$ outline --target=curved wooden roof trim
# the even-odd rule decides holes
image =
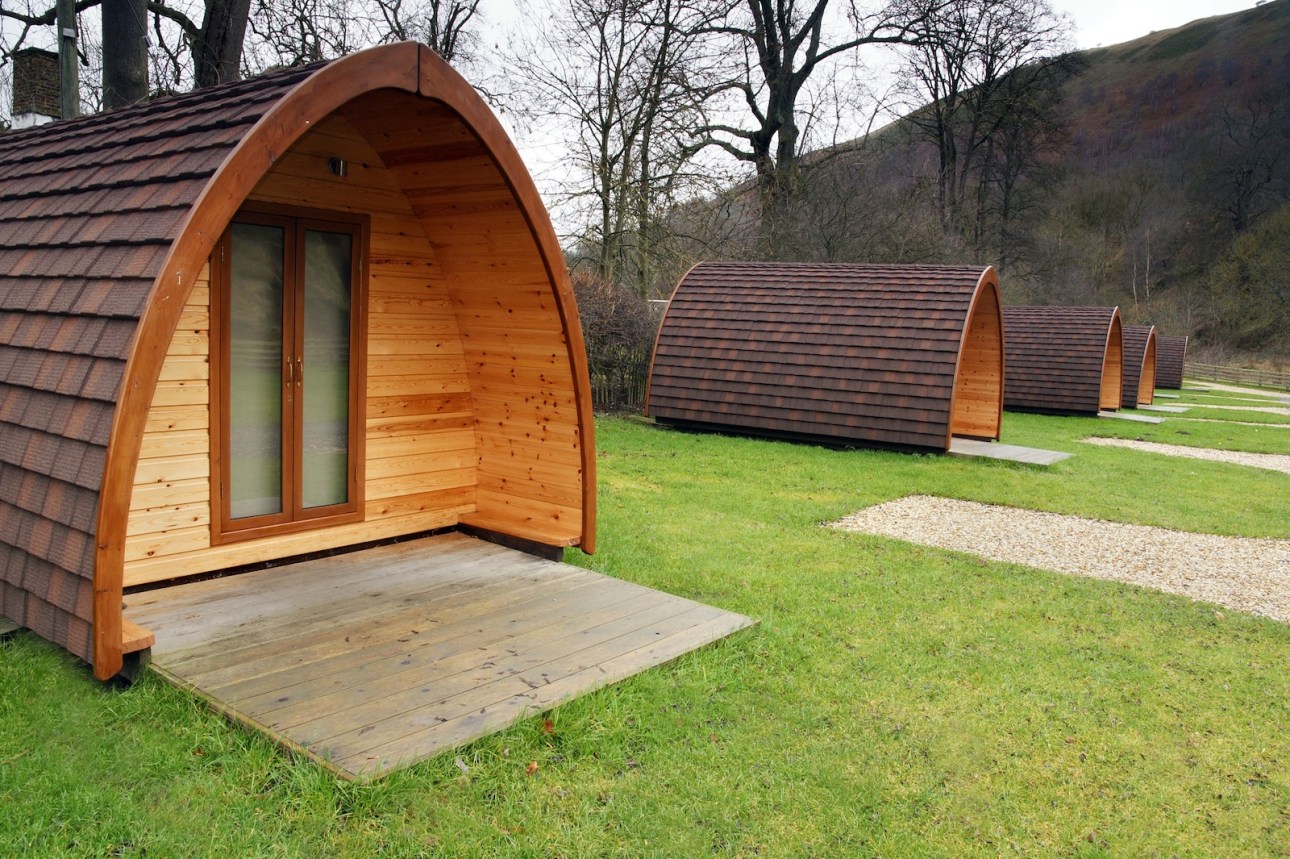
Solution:
[[[964,321],[955,362],[949,412],[950,418],[947,424],[945,446],[947,451],[952,443],[954,418],[958,402],[960,375],[965,350],[968,346],[968,339],[972,329],[972,323],[978,311],[982,292],[987,290],[993,293],[997,317],[996,326],[1000,333],[998,374],[999,384],[999,392],[994,436],[996,440],[1000,437],[1004,396],[1003,392],[1004,368],[1004,336],[1001,292],[997,272],[993,266],[987,266],[982,273],[973,292],[972,298]]]
[[[650,413],[649,409],[655,369],[655,364],[657,360],[659,343],[662,333],[666,327],[668,316],[672,309],[673,302],[682,285],[698,265],[703,263],[699,262],[691,265],[678,280],[672,291],[658,325],[651,353],[651,362],[648,372],[643,414],[648,417]]]
[[[1156,351],[1156,331],[1154,325],[1123,325],[1122,332],[1124,355],[1123,384],[1121,404],[1126,408],[1151,404],[1154,398]]]
[[[167,349],[195,281],[227,224],[261,178],[271,170],[278,157],[322,119],[358,96],[380,89],[394,89],[435,99],[457,112],[495,158],[532,231],[553,286],[574,373],[582,445],[583,481],[583,548],[594,551],[595,496],[594,441],[589,380],[572,287],[560,261],[558,241],[532,180],[503,129],[472,87],[429,49],[412,42],[373,48],[325,65],[289,89],[255,124],[212,175],[188,211],[165,258],[131,344],[109,438],[97,519],[93,592],[93,663],[95,676],[106,681],[121,671],[124,656],[121,606],[125,544],[133,480],[147,416]]]
[[[1143,363],[1139,379],[1138,398],[1138,404],[1149,405],[1153,403],[1156,377],[1157,353],[1157,338],[1155,326],[1151,326],[1143,356]]]
[[[1114,410],[1120,407],[1123,394],[1123,373],[1124,357],[1122,323],[1118,305],[1113,311],[1107,332],[1103,355],[1100,407]],[[1118,350],[1119,368],[1117,372],[1107,374],[1108,365],[1113,355],[1113,349]]]
[[[597,487],[593,408],[585,346],[572,285],[560,245],[548,212],[518,151],[492,111],[465,80],[442,59],[424,46],[418,46],[420,51],[419,95],[444,102],[481,142],[514,196],[541,256],[552,287],[565,336],[569,361],[574,379],[574,391],[581,444],[582,490],[582,517],[580,550],[588,554],[594,553]]]

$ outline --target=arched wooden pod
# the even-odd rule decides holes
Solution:
[[[1186,352],[1188,344],[1188,336],[1157,335],[1157,367],[1156,384],[1158,388],[1178,389],[1182,388]]]
[[[1124,366],[1122,377],[1122,407],[1131,408],[1137,405],[1150,405],[1153,401],[1156,382],[1157,340],[1155,327],[1148,325],[1124,325],[1123,330],[1123,344]]]
[[[7,135],[0,150],[0,380],[0,612],[93,663],[101,679],[120,671],[123,653],[148,646],[148,634],[122,622],[123,586],[463,524],[546,545],[594,548],[595,488],[593,427],[586,364],[576,309],[558,242],[532,181],[499,123],[468,83],[425,47],[403,42],[311,66]],[[360,355],[349,372],[352,510],[330,522],[302,519],[270,530],[229,535],[220,530],[222,392],[220,336],[229,327],[220,284],[227,277],[223,238],[233,218],[276,217],[308,229],[329,220],[353,225],[357,240],[353,347]]]
[[[700,263],[677,284],[660,328],[651,370],[647,413],[663,423],[836,444],[946,450],[953,435],[997,440],[1001,422],[1003,368],[1002,323],[997,275],[990,267],[766,263]]]
[[[1114,307],[1065,307],[1007,306],[1003,312],[1006,335],[1005,407],[1009,409],[1064,414],[1096,414],[1101,410],[1114,410],[1120,407],[1122,390],[1123,342],[1119,309]]]

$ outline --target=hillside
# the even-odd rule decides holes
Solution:
[[[1077,73],[1055,91],[1050,105],[1054,126],[1036,160],[1018,175],[1006,220],[972,236],[946,234],[936,200],[936,149],[918,134],[913,114],[864,139],[813,153],[804,160],[791,255],[800,260],[995,264],[1001,271],[1005,300],[1010,303],[1120,304],[1129,322],[1153,322],[1167,332],[1192,334],[1212,350],[1290,356],[1290,0],[1273,0],[1246,12],[1204,19],[1128,42],[1075,55]],[[707,218],[706,252],[715,247],[730,258],[754,258],[764,250],[756,241],[755,205],[745,186],[721,200],[717,211],[686,212],[686,229],[697,231],[690,219]]]
[[[1175,29],[1156,32],[1131,42],[1084,52],[1088,67],[1066,91],[1073,136],[1068,157],[1088,166],[1111,166],[1136,163],[1143,158],[1175,160],[1182,166],[1195,152],[1198,144],[1218,132],[1216,120],[1224,107],[1240,107],[1262,99],[1286,104],[1290,94],[1290,2],[1278,0],[1245,12],[1199,20]]]

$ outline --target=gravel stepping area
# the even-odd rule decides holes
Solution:
[[[1280,415],[1290,416],[1290,408],[1284,408],[1272,406],[1263,407],[1257,406],[1236,406],[1224,404],[1204,403],[1180,403],[1176,406],[1187,408],[1201,408],[1225,411],[1258,412]]]
[[[1248,426],[1262,428],[1269,428],[1290,429],[1290,424],[1272,423],[1263,423],[1243,421],[1235,421],[1207,418],[1191,418],[1177,417],[1172,420],[1198,422],[1233,424],[1243,426]]]
[[[1091,437],[1082,440],[1086,443],[1103,446],[1119,447],[1172,456],[1229,463],[1270,470],[1290,474],[1290,455],[1255,453],[1192,447],[1116,438]]]
[[[971,553],[990,560],[1015,563],[1048,570],[1134,584],[1213,603],[1290,623],[1290,540],[1259,539],[1187,533],[1152,526],[1130,525],[916,494],[867,508],[830,524],[834,528],[889,537],[935,547]]]

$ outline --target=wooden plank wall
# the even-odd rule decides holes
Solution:
[[[954,412],[951,417],[951,435],[997,440],[1000,435],[1000,415],[1003,393],[1003,340],[1000,310],[995,290],[981,286],[978,299],[969,320],[955,384]]]
[[[1099,404],[1100,409],[1114,411],[1121,407],[1123,379],[1123,344],[1121,323],[1118,314],[1112,320],[1103,363],[1101,389]]]
[[[209,419],[209,270],[194,290],[169,351],[150,413],[135,481],[126,553],[125,586],[452,525],[476,507],[477,457],[475,403],[454,304],[423,228],[381,158],[347,120],[336,115],[321,123],[282,159],[251,196],[255,200],[371,214],[365,522],[212,547],[210,542]],[[344,157],[350,165],[346,180],[329,174],[328,158]],[[495,491],[497,469],[490,470],[485,491]],[[497,442],[490,437],[489,457],[495,456]]]
[[[1153,403],[1156,384],[1157,352],[1157,337],[1153,332],[1148,338],[1140,376],[1137,400],[1138,404],[1149,405]]]
[[[551,284],[531,232],[510,190],[482,143],[449,110],[431,101],[410,101],[396,93],[376,94],[344,112],[360,128],[379,129],[368,134],[425,227],[443,272],[459,324],[476,421],[478,508],[461,521],[552,545],[574,545],[581,539],[582,494],[581,447],[568,349]],[[397,127],[384,127],[383,118],[393,113],[401,118]]]

